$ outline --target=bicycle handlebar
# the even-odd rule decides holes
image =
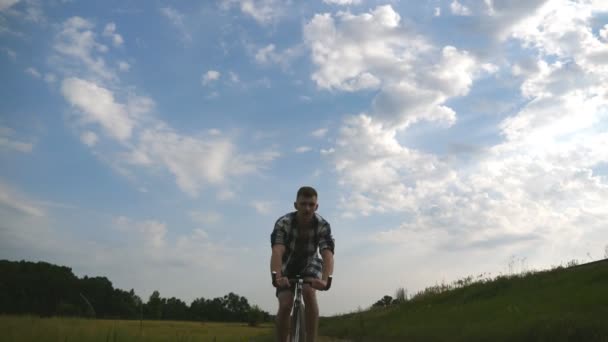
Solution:
[[[321,291],[326,291],[330,289],[332,282],[333,277],[334,276],[330,275],[327,281],[327,284],[325,288],[320,290]],[[278,287],[276,281],[276,279],[277,273],[273,271],[272,274],[272,284],[274,287]],[[303,279],[301,278],[293,278],[289,279],[290,284],[293,284],[298,282]],[[306,280],[302,283],[312,285],[312,281]]]

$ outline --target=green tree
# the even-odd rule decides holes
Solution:
[[[393,299],[391,296],[387,295],[385,295],[385,296],[372,305],[375,307],[383,307],[391,305],[393,303]]]
[[[156,289],[150,296],[148,301],[145,306],[144,313],[145,311],[145,317],[149,319],[160,320],[162,317],[162,308],[163,304],[159,293]]]
[[[249,310],[247,314],[247,321],[249,326],[257,326],[261,323],[265,321],[265,312],[258,307],[257,305],[253,305]]]

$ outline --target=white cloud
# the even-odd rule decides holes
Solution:
[[[213,241],[206,230],[197,227],[186,234],[173,234],[174,238],[169,237],[169,229],[167,223],[155,219],[137,220],[123,216],[118,216],[112,221],[113,230],[121,233],[121,239],[127,243],[129,247],[124,250],[138,261],[133,263],[155,268],[159,265],[172,265],[172,268],[178,267],[182,269],[194,268],[198,269],[203,268],[209,271],[219,271],[234,260],[229,256],[237,252],[235,248],[226,247],[223,243]],[[125,253],[121,251],[117,257]]]
[[[318,67],[311,77],[320,88],[348,91],[357,91],[371,89],[380,89],[373,103],[374,117],[390,127],[404,128],[420,120],[438,121],[450,126],[455,120],[455,112],[444,104],[450,97],[467,95],[475,77],[482,75],[487,65],[478,62],[473,55],[450,46],[439,49],[435,48],[422,37],[402,26],[400,17],[390,5],[378,7],[367,13],[356,15],[346,12],[340,12],[334,16],[328,14],[316,15],[305,27],[305,41],[311,50],[313,63]]]
[[[313,61],[318,68],[313,74],[312,78],[320,88],[354,91],[369,88],[376,88],[380,85],[378,79],[381,73],[385,73],[386,64],[406,63],[407,51],[425,48],[416,37],[408,37],[397,29],[401,17],[389,6],[380,6],[371,12],[360,15],[354,15],[348,12],[339,12],[334,18],[329,14],[317,14],[305,27],[304,32],[306,45],[311,49]]]
[[[434,16],[437,17],[441,16],[441,8],[439,7],[435,7],[434,10]]]
[[[30,143],[17,140],[14,138],[15,132],[11,128],[0,126],[0,149],[12,150],[24,153],[28,153],[32,151],[34,144],[30,142]]]
[[[234,72],[230,71],[229,74],[230,80],[231,82],[236,84],[240,83],[239,75]]]
[[[335,153],[335,149],[334,148],[330,148],[328,149],[321,149],[320,151],[321,155],[331,155],[331,154]]]
[[[46,216],[45,211],[37,205],[5,184],[0,183],[0,206],[4,206],[17,211],[28,216],[39,217]]]
[[[361,2],[361,0],[323,0],[323,2],[327,4],[342,5],[353,5],[360,4]]]
[[[71,105],[75,107],[83,114],[82,118],[85,123],[95,123],[100,124],[109,135],[118,140],[123,141],[130,138],[133,129],[136,123],[129,115],[126,106],[115,101],[113,93],[109,90],[99,86],[95,83],[77,78],[68,78],[63,80],[61,90],[64,97]]]
[[[219,92],[215,91],[212,91],[212,92],[206,95],[205,98],[210,100],[213,99],[214,99],[219,97]]]
[[[273,53],[273,52],[275,48],[274,44],[270,44],[264,48],[260,48],[257,52],[255,56],[256,61],[260,63],[269,63],[270,61],[270,54]]]
[[[72,17],[65,21],[61,26],[61,31],[57,34],[53,48],[63,56],[71,58],[62,61],[69,65],[78,64],[84,65],[88,71],[92,72],[93,76],[100,77],[105,80],[116,78],[115,74],[108,68],[103,58],[97,55],[99,53],[104,53],[108,51],[108,47],[97,42],[95,38],[96,36],[93,31],[94,25],[89,21],[80,17]]]
[[[344,209],[347,216],[368,215],[393,211],[410,211],[415,210],[417,199],[413,196],[413,189],[416,184],[428,184],[439,189],[452,179],[454,175],[446,164],[438,158],[432,155],[426,154],[401,146],[395,138],[396,130],[388,130],[368,116],[362,115],[346,119],[341,130],[334,150],[326,151],[326,155],[332,160],[336,171],[340,177],[340,183],[353,194],[343,197]]]
[[[137,233],[147,246],[154,248],[160,248],[165,246],[166,242],[167,227],[165,223],[159,222],[155,220],[135,221],[123,216],[115,217],[114,224],[115,228],[127,233]]]
[[[402,145],[397,138],[397,132],[408,126],[385,125],[391,120],[380,113],[392,113],[393,117],[401,115],[398,111],[384,110],[345,119],[334,148],[322,154],[332,162],[344,192],[342,203],[347,218],[378,213],[399,213],[405,217],[402,224],[375,237],[375,241],[404,243],[430,247],[427,251],[466,248],[470,250],[508,246],[537,246],[527,250],[532,255],[544,260],[574,253],[573,242],[582,243],[587,235],[601,231],[608,221],[608,214],[601,199],[608,197],[608,177],[594,174],[593,169],[608,162],[606,123],[608,105],[606,71],[600,61],[604,48],[590,30],[590,8],[580,4],[564,6],[552,1],[512,27],[513,35],[524,47],[537,50],[540,60],[525,60],[515,63],[512,70],[522,80],[521,93],[528,100],[517,112],[500,123],[499,129],[505,140],[483,150],[480,154],[463,164],[457,160],[415,150]],[[423,89],[408,87],[402,82],[392,87],[404,87],[398,94],[413,94],[422,103],[430,103],[439,99],[466,94],[475,79],[475,58],[453,48],[444,48],[437,63],[430,66]],[[412,106],[416,101],[393,96],[394,108]],[[479,68],[486,72],[495,72],[496,68],[489,65]],[[493,9],[497,14],[503,8],[494,0]],[[449,121],[450,116],[445,113],[442,122]],[[461,64],[452,71],[447,66]],[[549,56],[553,61],[544,61]]]
[[[36,69],[32,67],[28,67],[25,71],[25,72],[35,78],[41,78],[42,76],[40,72]]]
[[[3,11],[9,8],[20,1],[21,0],[0,0],[0,11]]]
[[[131,66],[130,65],[128,62],[124,61],[119,61],[118,66],[120,71],[129,71]]]
[[[202,85],[208,85],[213,82],[219,80],[220,76],[221,78],[221,74],[219,71],[213,70],[209,70],[201,76],[201,81]]]
[[[259,214],[266,215],[271,214],[273,211],[274,204],[272,202],[264,201],[255,201],[251,203],[251,205]]]
[[[502,42],[509,38],[511,28],[535,13],[552,0],[486,0],[482,1],[466,1],[467,6],[462,5],[460,2],[456,1],[451,2],[450,10],[455,15],[463,15],[467,16],[467,29],[475,30],[480,36],[481,40],[489,39],[491,41]],[[484,45],[484,51],[486,54],[490,52],[499,53],[501,51],[493,51],[499,46]],[[453,31],[459,34],[468,34],[467,31],[459,31],[460,27],[454,27]],[[445,32],[449,35],[451,32]]]
[[[599,32],[600,37],[605,41],[608,41],[608,24],[606,24]]]
[[[454,0],[450,5],[451,12],[455,15],[464,16],[468,16],[472,14],[470,9],[467,7],[461,4],[456,0]]]
[[[47,19],[43,12],[41,2],[35,1],[26,1],[27,7],[25,8],[25,12],[24,16],[25,20],[33,22],[38,24],[42,24],[46,23]]]
[[[119,46],[123,44],[124,40],[120,34],[116,33],[116,24],[112,22],[107,24],[106,25],[103,32],[103,36],[110,38],[115,46]]]
[[[296,154],[297,153],[304,153],[312,151],[312,148],[308,146],[301,146],[295,149]]]
[[[9,48],[5,47],[4,46],[3,50],[11,60],[16,61],[17,57],[17,53],[13,50]]]
[[[184,23],[184,15],[177,10],[173,8],[168,6],[160,9],[161,14],[168,18],[170,22],[174,25],[179,32],[180,32],[182,41],[187,42],[192,42],[192,37],[185,24]]]
[[[282,51],[277,51],[274,44],[270,44],[265,47],[259,48],[255,54],[255,59],[257,63],[265,65],[280,65],[284,70],[288,68],[291,61],[302,53],[302,50],[300,46],[296,46],[291,48],[288,48]]]
[[[317,138],[321,138],[325,137],[328,131],[328,129],[326,128],[319,128],[311,133],[312,136]]]
[[[275,22],[286,13],[286,6],[284,2],[277,0],[222,0],[221,4],[224,9],[228,9],[234,5],[237,5],[243,13],[250,16],[260,24],[265,25]]]
[[[94,132],[90,131],[85,131],[87,132],[82,133],[80,138],[83,143],[90,147],[94,146],[98,142],[98,138],[96,134]]]
[[[48,83],[52,83],[56,82],[57,78],[55,74],[53,73],[46,73],[44,77],[44,80]]]
[[[151,166],[159,165],[167,168],[169,172],[175,176],[178,187],[186,193],[194,197],[198,196],[199,192],[207,185],[220,186],[227,184],[234,177],[258,172],[268,163],[277,158],[279,154],[275,151],[270,150],[254,153],[240,153],[234,143],[228,137],[213,135],[198,137],[180,135],[173,129],[160,122],[156,126],[144,129],[140,135],[138,143],[134,148],[137,153],[148,157],[145,159],[151,161]],[[130,160],[134,164],[141,164],[134,160]]]

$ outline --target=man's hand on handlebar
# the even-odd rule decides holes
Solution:
[[[310,285],[314,288],[322,291],[326,289],[327,287],[327,281],[325,280],[319,279],[313,278],[315,279],[311,279]]]
[[[282,276],[276,278],[276,287],[283,288],[289,287],[290,285],[289,279],[286,277]]]
[[[326,291],[331,287],[332,279],[331,274],[328,279],[329,280],[325,280],[313,278],[305,280],[304,283],[309,285],[317,290]],[[272,272],[272,282],[274,287],[280,288],[284,288],[289,287],[292,283],[298,281],[295,279],[289,279],[283,276],[279,277],[276,272]]]

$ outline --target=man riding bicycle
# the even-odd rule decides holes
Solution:
[[[309,341],[315,341],[317,333],[319,311],[316,298],[316,290],[324,290],[327,286],[327,282],[333,271],[334,240],[331,233],[330,225],[326,220],[316,213],[318,207],[316,190],[311,187],[302,187],[298,190],[294,206],[296,210],[281,217],[276,222],[271,237],[272,252],[270,265],[272,273],[276,272],[276,294],[279,304],[276,320],[278,341],[286,342],[289,331],[289,318],[293,303],[293,287],[288,280],[298,275],[311,282],[303,286],[303,293],[306,315],[306,334]]]

